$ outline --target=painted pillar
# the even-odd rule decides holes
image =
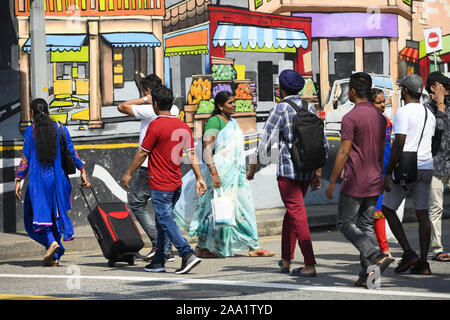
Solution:
[[[48,96],[48,89],[49,81],[48,83],[47,60],[46,41],[44,1],[31,1],[30,20],[30,30],[31,50],[30,54],[31,78],[31,95],[32,99],[41,98],[47,100]]]
[[[90,75],[89,84],[89,117],[88,128],[91,129],[103,128],[103,123],[101,119],[101,109],[100,78],[100,57],[99,42],[98,21],[88,21],[89,43],[89,77]]]
[[[294,67],[295,71],[296,71],[302,75],[312,75],[312,64],[311,45],[310,43],[307,49],[300,48],[297,49],[295,58],[294,63]]]
[[[163,42],[164,40],[163,35],[162,20],[158,20],[154,19],[152,20],[153,28],[153,33],[157,39],[161,42],[161,46],[157,47],[154,47],[154,73],[160,77],[162,81],[162,83],[165,83],[164,72],[164,47]]]
[[[390,64],[389,72],[390,76],[394,83],[396,81],[398,77],[398,60],[399,56],[398,43],[398,38],[389,38],[389,48],[390,54],[389,58]],[[393,114],[395,117],[396,113],[396,112],[399,107],[398,102],[399,99],[396,98],[396,94],[394,94],[393,97]],[[394,88],[396,87],[395,83]]]
[[[20,102],[21,106],[20,123],[20,131],[24,131],[31,123],[31,118],[29,106],[30,106],[30,98],[31,94],[30,87],[30,54],[23,52],[22,48],[26,41],[26,39],[19,39],[19,49],[20,47],[19,56],[19,71],[20,93]]]
[[[364,70],[364,42],[363,38],[355,38],[355,71],[358,72],[363,72]]]
[[[102,58],[101,61],[101,95],[102,105],[112,105],[114,100],[113,75],[113,56],[112,49],[109,45],[104,42],[106,41],[100,41],[100,53]]]
[[[390,67],[389,71],[391,78],[395,81],[398,77],[398,58],[399,54],[398,45],[398,39],[396,38],[390,38],[389,41],[390,57],[389,55]]]
[[[330,87],[329,82],[329,70],[328,61],[329,57],[328,46],[328,39],[319,39],[319,58],[320,64],[319,62],[320,76],[320,95],[322,107],[326,104],[326,101]]]

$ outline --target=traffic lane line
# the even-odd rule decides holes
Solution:
[[[64,275],[43,275],[21,274],[0,274],[0,278],[33,279],[38,279],[87,280],[117,281],[136,282],[158,282],[179,284],[223,286],[246,287],[273,289],[280,289],[296,291],[309,291],[333,293],[360,294],[417,298],[444,299],[450,299],[450,294],[440,293],[421,292],[385,290],[379,289],[366,289],[342,287],[322,286],[314,286],[290,284],[240,281],[226,280],[212,280],[192,278],[166,278],[144,277],[118,276],[90,276],[74,275],[70,276]]]
[[[48,296],[27,295],[12,294],[0,294],[0,300],[78,300],[80,299],[68,298],[64,298]]]

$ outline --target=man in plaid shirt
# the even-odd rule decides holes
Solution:
[[[313,191],[321,188],[321,169],[305,171],[297,169],[291,158],[289,150],[292,146],[293,140],[293,122],[296,112],[287,102],[279,102],[271,111],[261,134],[257,149],[251,160],[247,173],[247,179],[253,180],[257,163],[269,164],[267,154],[274,145],[278,142],[278,166],[277,179],[281,197],[286,208],[286,213],[283,220],[282,241],[282,258],[279,263],[280,268],[283,273],[289,273],[291,261],[294,257],[295,246],[297,239],[304,258],[305,267],[294,269],[291,274],[312,277],[316,276],[315,261],[304,201],[304,197],[310,185]],[[304,86],[304,80],[302,76],[293,70],[284,70],[280,75],[279,80],[282,99],[288,99],[301,107],[301,100],[298,94]],[[312,105],[308,103],[308,111],[318,116],[317,111]],[[328,152],[328,144],[325,136],[324,143],[326,152]]]

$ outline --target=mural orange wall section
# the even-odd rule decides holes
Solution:
[[[168,38],[166,41],[166,46],[169,47],[183,46],[187,45],[187,44],[191,46],[208,44],[209,39],[208,36],[208,30],[203,30],[195,32],[180,35],[172,38]]]

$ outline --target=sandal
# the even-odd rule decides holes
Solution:
[[[55,241],[51,243],[51,244],[48,248],[43,260],[43,265],[46,266],[52,266],[54,261],[53,258],[56,252],[60,247],[58,243]]]
[[[301,268],[296,268],[292,270],[291,275],[293,275],[301,277],[317,277],[317,273],[316,272],[312,273],[302,273],[302,271],[303,267],[299,267]]]
[[[252,257],[270,257],[275,255],[275,253],[265,249],[259,249],[255,250],[249,250],[249,256]]]
[[[450,258],[448,254],[444,252],[440,252],[436,254],[435,254],[432,259],[434,261],[445,262],[449,262],[450,260]]]
[[[199,248],[197,247],[195,251],[196,251],[195,254],[198,258],[218,258],[218,255],[205,248]]]
[[[355,281],[354,285],[357,287],[360,287],[367,288],[367,282],[364,281],[359,278]]]
[[[279,260],[278,265],[280,268],[281,273],[284,273],[289,274],[290,272],[290,267],[284,267],[282,261],[283,260]]]

